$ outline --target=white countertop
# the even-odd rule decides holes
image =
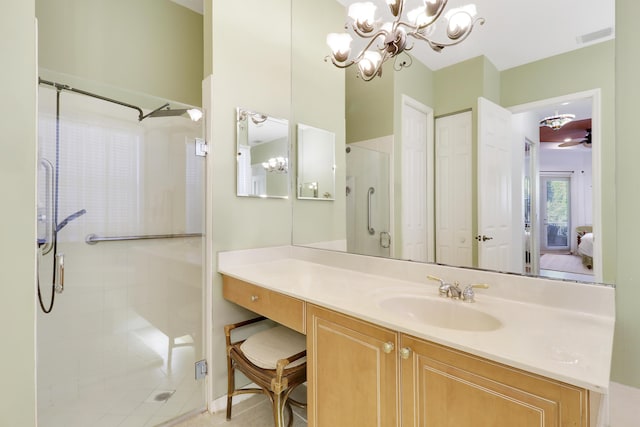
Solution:
[[[615,315],[614,288],[465,269],[360,256],[306,248],[280,247],[219,253],[217,270],[223,274],[404,333],[521,369],[601,393],[608,392]],[[494,330],[477,332],[436,327],[381,308],[379,303],[387,297],[401,295],[432,298],[444,303],[459,304],[489,314],[501,321],[501,326]],[[483,282],[490,284],[491,288],[476,290],[476,303],[439,299],[437,282],[426,280],[427,273],[463,284]]]

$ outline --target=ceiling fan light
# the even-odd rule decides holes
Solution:
[[[547,117],[543,119],[539,122],[541,126],[546,126],[554,130],[558,130],[565,125],[570,122],[575,118],[574,114],[559,114]]]

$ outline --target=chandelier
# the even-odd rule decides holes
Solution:
[[[554,130],[558,130],[566,124],[570,122],[575,118],[575,114],[560,114],[560,115],[556,113],[556,115],[547,117],[543,119],[539,122],[541,126],[546,126]]]
[[[477,23],[481,25],[485,22],[483,18],[475,18],[476,10],[474,4],[450,10],[443,16],[447,23],[446,30],[447,42],[436,42],[431,39],[437,21],[443,14],[449,0],[422,0],[422,5],[403,15],[406,0],[385,0],[394,18],[393,22],[383,22],[375,18],[376,6],[372,2],[354,3],[350,5],[347,13],[352,22],[345,25],[345,29],[351,28],[356,35],[368,41],[363,49],[350,60],[352,36],[347,33],[332,33],[327,36],[327,42],[332,52],[330,56],[332,63],[339,68],[345,68],[357,63],[358,74],[363,80],[368,81],[382,74],[382,64],[392,58],[396,58],[399,54],[413,49],[413,43],[408,41],[412,38],[426,42],[434,51],[439,52],[446,47],[461,43],[468,37]],[[401,60],[394,63],[394,69],[398,70],[411,64],[411,61]]]
[[[267,161],[262,163],[263,168],[268,172],[281,173],[287,173],[288,169],[288,159],[284,157],[274,157],[276,158],[271,158]]]

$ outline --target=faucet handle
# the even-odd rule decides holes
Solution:
[[[466,286],[464,290],[462,292],[462,301],[471,303],[475,302],[475,293],[474,288],[478,288],[485,289],[489,288],[489,284],[473,284]]]
[[[444,297],[448,297],[449,290],[451,286],[451,285],[447,283],[442,279],[434,276],[428,275],[427,274],[427,279],[440,282],[440,285],[438,289],[439,293],[439,296]]]

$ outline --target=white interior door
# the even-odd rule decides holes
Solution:
[[[435,200],[436,262],[449,265],[462,266],[472,266],[472,241],[472,115],[471,111],[435,119],[435,126]]]
[[[501,271],[516,271],[513,265],[515,256],[520,256],[520,248],[514,248],[511,241],[512,233],[512,137],[511,112],[483,98],[479,98],[478,103],[478,234],[475,238],[478,242],[478,263],[480,268]]]
[[[402,114],[402,182],[401,187],[402,223],[402,258],[417,261],[434,262],[434,257],[433,184],[433,162],[431,153],[433,152],[433,113],[431,109],[403,95]]]

